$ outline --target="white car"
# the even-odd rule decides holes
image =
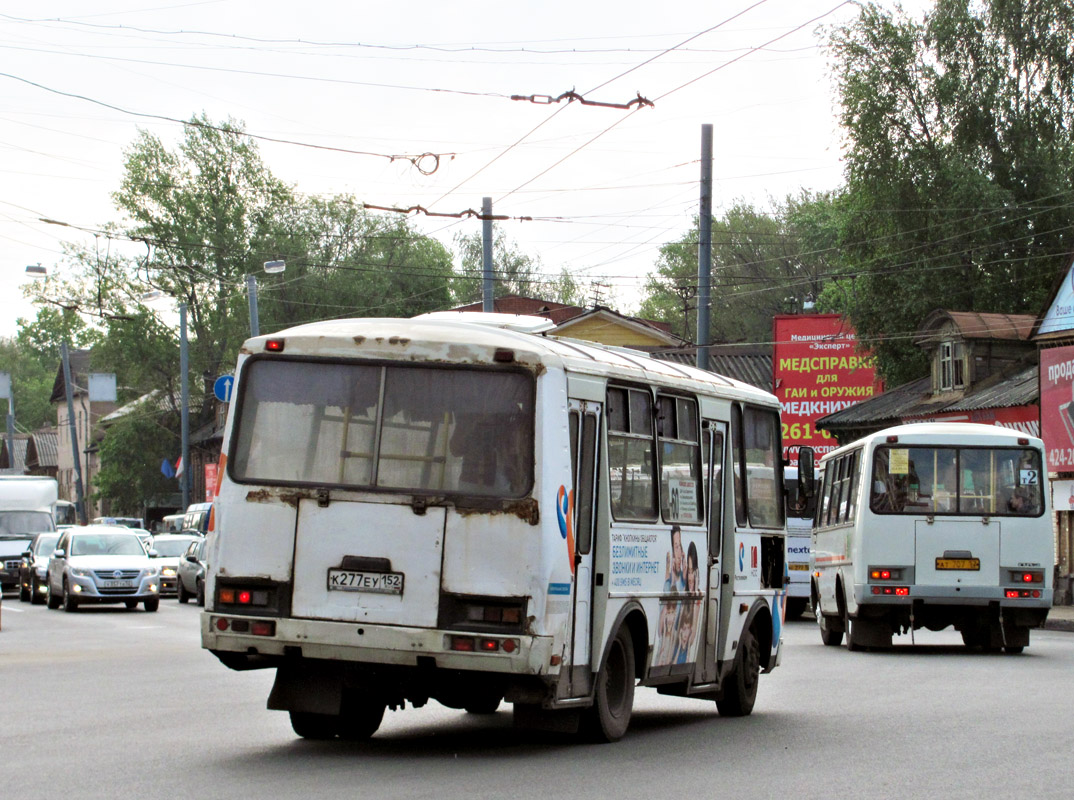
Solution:
[[[203,540],[201,534],[163,534],[154,537],[149,546],[155,551],[154,561],[161,569],[161,595],[175,595],[178,591],[178,571],[180,563],[192,543]]]
[[[143,546],[139,538],[133,531],[115,525],[92,525],[64,530],[48,562],[46,578],[49,608],[56,609],[62,604],[66,611],[76,611],[79,605],[87,603],[124,603],[132,610],[140,601],[148,612],[158,611],[160,595],[160,567]]]

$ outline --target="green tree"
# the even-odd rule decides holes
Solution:
[[[138,405],[125,416],[110,424],[100,445],[101,468],[96,478],[94,500],[108,499],[113,513],[140,516],[146,499],[170,494],[176,492],[176,481],[164,476],[160,468],[163,460],[175,458],[179,434],[176,415],[170,409],[159,407],[159,392]]]
[[[553,276],[544,271],[540,258],[523,252],[514,241],[509,240],[501,227],[495,227],[493,235],[492,255],[494,290],[494,297],[513,295],[538,298],[567,304],[580,305],[584,303],[585,290],[565,268]],[[452,287],[456,304],[463,305],[482,300],[483,264],[483,237],[479,231],[469,234],[458,234],[455,239],[460,265]]]
[[[710,299],[710,330],[712,341],[768,341],[771,337],[773,315],[798,311],[806,296],[819,293],[823,258],[805,255],[793,222],[796,213],[805,218],[805,209],[815,202],[810,195],[789,198],[770,214],[747,204],[737,204],[712,221],[712,265]],[[698,297],[698,221],[695,217],[692,228],[677,241],[666,244],[661,249],[655,271],[647,280],[639,316],[669,322],[676,334],[690,341],[695,341]]]
[[[881,373],[893,385],[922,375],[927,366],[909,337],[932,308],[1035,314],[1039,311],[1064,256],[1070,252],[1074,217],[1074,68],[1070,54],[1074,40],[1074,7],[1066,0],[940,0],[921,22],[865,4],[856,20],[831,32],[830,43],[846,135],[847,186],[832,202],[829,233],[836,241],[833,258],[840,276],[826,284],[823,307],[847,314],[863,339],[875,348]]]

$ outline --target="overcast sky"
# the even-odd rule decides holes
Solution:
[[[210,0],[191,2],[6,0],[0,7],[0,252],[0,337],[15,334],[17,317],[35,314],[20,292],[30,263],[63,272],[63,243],[80,242],[106,250],[132,246],[86,232],[123,219],[110,201],[121,180],[124,151],[143,128],[174,144],[183,134],[179,121],[203,112],[213,120],[240,119],[250,134],[289,142],[258,142],[268,169],[303,194],[349,194],[369,205],[424,208],[448,214],[480,208],[482,196],[493,197],[494,212],[516,218],[502,224],[508,236],[552,273],[566,266],[581,282],[602,284],[602,302],[632,312],[661,244],[680,238],[697,212],[701,125],[714,125],[714,212],[741,200],[763,205],[803,189],[826,190],[842,182],[841,147],[832,83],[818,27],[847,21],[857,8],[834,0],[747,0],[647,2],[382,3],[342,1]],[[512,101],[511,95],[556,97],[571,89],[592,102],[625,104],[641,95],[655,107],[616,108]],[[480,221],[418,217],[416,227],[450,244],[455,233],[480,231]],[[915,17],[933,4],[928,0],[911,0],[901,5]],[[438,154],[413,162],[388,156]]]

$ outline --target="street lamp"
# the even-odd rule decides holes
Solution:
[[[255,274],[248,274],[247,281],[251,337],[259,337],[259,319],[257,297],[257,286]],[[264,261],[263,268],[266,273],[277,274],[285,271],[287,263],[283,260]]]
[[[189,454],[189,409],[187,307],[185,301],[178,304],[180,325],[181,419],[181,450],[180,463],[183,471],[179,477],[182,496],[182,507],[184,511],[190,504],[190,482],[191,468]],[[163,293],[159,291],[151,291],[142,295],[140,299],[144,301],[156,299],[163,297]]]

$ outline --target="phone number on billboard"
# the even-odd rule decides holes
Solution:
[[[1074,448],[1053,448],[1048,450],[1048,460],[1050,465],[1067,465],[1074,464]]]

